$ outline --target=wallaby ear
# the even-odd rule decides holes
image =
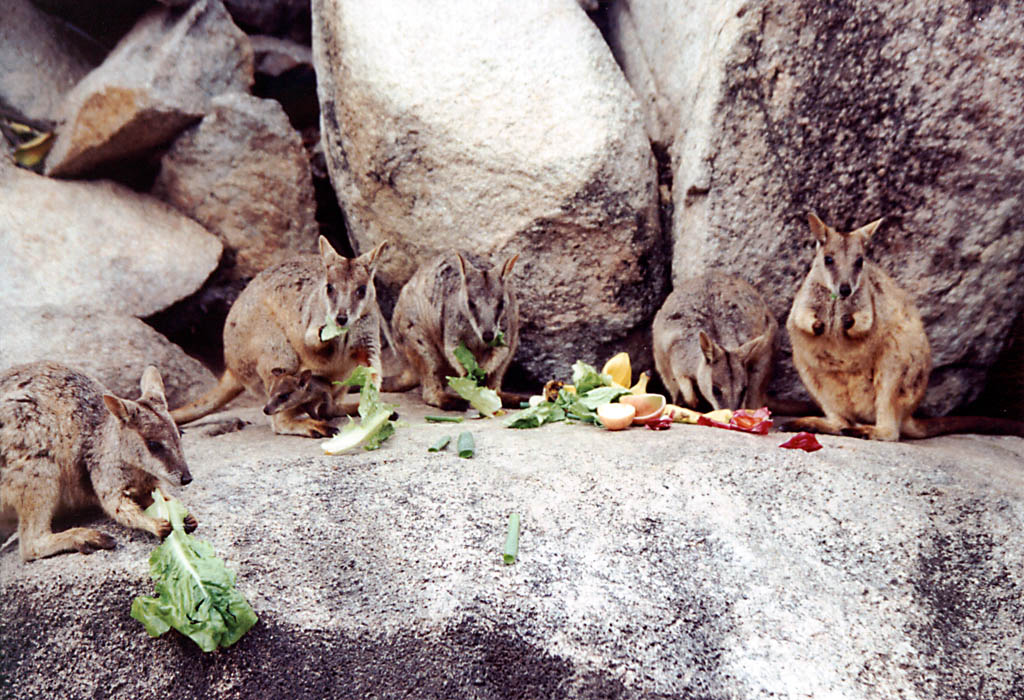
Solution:
[[[144,371],[140,381],[140,387],[142,394],[141,398],[147,401],[156,403],[166,407],[165,387],[158,369],[154,366],[150,365]]]
[[[512,256],[508,258],[502,266],[502,270],[500,274],[500,278],[504,281],[511,272],[517,261],[519,257],[519,253],[517,253]]]
[[[279,367],[275,367],[271,369],[271,374],[276,377],[282,375],[287,371],[283,368]]]
[[[339,259],[343,259],[343,256],[339,255],[330,243],[327,238],[322,235],[320,235],[318,239],[318,246],[322,261],[326,268],[333,264]]]
[[[309,383],[312,377],[312,371],[309,369],[305,369],[300,373],[299,380],[300,383],[305,384]]]
[[[769,337],[766,333],[750,340],[739,347],[737,351],[743,363],[746,364],[758,356],[767,349]]]
[[[824,244],[826,241],[828,233],[828,227],[817,215],[812,212],[808,214],[808,222],[813,235],[819,243]]]
[[[384,249],[388,246],[388,241],[384,240],[371,250],[358,257],[357,260],[366,266],[370,271],[371,278],[374,275],[382,253]]]
[[[869,240],[884,220],[884,218],[879,218],[879,219],[861,227],[852,232],[848,235],[861,235],[865,240]]]
[[[709,364],[714,362],[719,351],[717,344],[707,335],[705,331],[701,330],[698,333],[698,338],[701,350]]]
[[[105,393],[102,397],[104,403],[109,412],[123,423],[129,422],[134,414],[132,407],[127,401],[111,394]]]

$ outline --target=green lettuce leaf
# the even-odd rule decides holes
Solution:
[[[501,400],[496,391],[492,389],[480,386],[476,381],[469,377],[448,377],[448,384],[458,395],[469,402],[471,406],[480,412],[483,416],[492,417],[501,407]]]
[[[479,365],[472,352],[468,349],[464,343],[460,343],[458,347],[453,351],[456,357],[462,365],[466,372],[468,377],[472,378],[478,384],[486,381],[486,373]]]
[[[486,373],[479,365],[476,359],[463,342],[453,352],[467,373],[465,377],[447,377],[449,386],[462,398],[468,401],[471,406],[487,417],[492,417],[501,407],[501,400],[496,391],[481,385],[486,379]]]
[[[339,433],[330,439],[321,443],[321,448],[327,454],[336,455],[362,445],[366,451],[378,449],[382,443],[395,433],[395,421],[390,421],[390,416],[397,409],[397,405],[381,403],[379,393],[373,383],[370,368],[360,365],[341,384],[360,387],[360,400],[358,410],[360,421],[350,420]]]
[[[214,553],[211,545],[185,533],[183,523],[186,513],[185,508],[175,500],[165,500],[158,489],[153,492],[154,502],[146,511],[150,516],[170,520],[173,530],[151,555],[149,561],[151,575],[155,581],[156,597],[138,596],[132,602],[130,616],[141,622],[151,637],[160,636],[172,627],[193,640],[202,650],[207,652],[234,644],[257,622],[257,616],[242,594],[234,588],[235,576]]]
[[[578,396],[578,401],[588,409],[593,410],[602,405],[613,402],[621,396],[630,393],[630,390],[617,386],[604,386],[592,389]]]
[[[337,337],[345,335],[348,331],[347,327],[338,325],[334,319],[328,314],[325,319],[325,326],[320,329],[320,338],[321,342],[327,342]]]
[[[566,419],[566,412],[564,408],[553,402],[545,401],[529,408],[518,411],[509,417],[505,424],[508,428],[522,429],[539,427],[545,423],[561,421]]]
[[[572,365],[572,383],[575,387],[577,394],[582,395],[593,389],[599,387],[610,386],[614,383],[609,375],[600,372],[594,367],[581,361],[578,361]]]
[[[502,347],[506,347],[506,342],[504,332],[499,329],[489,344],[488,345],[488,346],[492,348]]]

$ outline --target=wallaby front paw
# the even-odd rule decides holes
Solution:
[[[188,513],[184,519],[184,529],[186,533],[190,533],[194,531],[198,526],[198,521],[192,513]]]
[[[812,325],[812,332],[814,336],[821,336],[825,330],[825,323],[819,320],[815,320]]]
[[[165,519],[155,519],[155,534],[161,539],[166,538],[171,532],[173,528],[170,522]]]
[[[842,317],[842,325],[844,330],[848,331],[854,326],[855,322],[852,314],[844,314]]]
[[[116,540],[112,537],[99,531],[91,530],[75,542],[75,549],[82,554],[90,554],[98,549],[114,549],[116,546]]]
[[[314,438],[327,438],[332,436],[338,432],[338,429],[325,421],[310,420],[308,425],[307,432],[307,436]]]

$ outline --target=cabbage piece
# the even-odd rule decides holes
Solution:
[[[336,455],[362,445],[366,451],[378,449],[382,443],[395,433],[395,421],[390,421],[390,416],[397,409],[397,405],[381,403],[378,390],[373,384],[370,367],[358,366],[342,384],[360,387],[360,398],[358,410],[360,421],[350,420],[337,435],[321,443],[321,448],[327,454]]]
[[[578,361],[572,365],[572,382],[578,394],[583,394],[595,388],[614,385],[612,379],[609,375],[597,371],[595,367],[581,361]]]
[[[185,533],[183,522],[187,511],[177,500],[165,500],[160,490],[153,490],[154,503],[145,511],[149,516],[170,520],[173,530],[149,558],[150,572],[155,582],[157,597],[139,596],[133,599],[130,616],[141,622],[151,637],[158,637],[173,627],[193,640],[205,652],[234,644],[257,622],[257,616],[242,594],[234,588],[235,576],[214,553],[210,545]]]

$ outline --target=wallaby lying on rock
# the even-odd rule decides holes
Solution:
[[[392,329],[398,354],[408,361],[401,376],[385,388],[401,391],[421,383],[424,402],[446,409],[458,405],[458,399],[445,391],[447,376],[462,376],[467,374],[453,352],[463,342],[487,374],[486,385],[490,388],[500,390],[505,373],[516,351],[519,335],[519,318],[518,305],[510,275],[519,255],[510,256],[502,265],[489,268],[461,253],[452,251],[438,256],[421,266],[401,290],[392,319]]]
[[[288,374],[280,368],[273,368],[274,378],[268,392],[270,397],[262,411],[267,415],[273,415],[285,410],[298,409],[315,419],[328,420],[340,414],[335,407],[332,384],[323,377],[315,375],[309,370],[303,370],[299,376]]]
[[[771,377],[771,364],[778,324],[760,294],[748,282],[719,272],[713,272],[684,280],[668,297],[656,315],[653,326],[653,345],[656,368],[675,402],[681,393],[683,403],[692,409],[698,405],[698,392],[715,409],[759,408],[765,405],[767,387]]]
[[[152,503],[152,491],[162,483],[188,484],[192,479],[183,455],[178,430],[168,414],[162,380],[156,368],[148,366],[141,379],[142,396],[136,401],[119,398],[107,392],[97,380],[60,364],[44,361],[13,367],[0,374],[0,534],[4,540],[17,526],[21,558],[25,561],[73,550],[88,554],[97,549],[113,549],[116,540],[92,528],[76,527],[57,533],[52,532],[53,518],[98,505],[112,518],[125,526],[145,530],[164,538],[172,530],[169,521],[151,518],[142,511]],[[188,515],[185,528],[191,532],[197,525],[195,517]]]
[[[275,380],[283,375],[299,377],[305,369],[329,383],[334,396],[332,406],[338,406],[348,388],[332,382],[344,380],[358,364],[372,368],[378,388],[381,380],[380,349],[381,316],[377,304],[374,283],[375,268],[386,242],[354,260],[342,257],[322,235],[319,240],[319,254],[303,255],[264,270],[247,285],[229,311],[224,328],[225,371],[216,387],[195,401],[170,413],[179,425],[206,415],[221,407],[246,389],[257,395],[272,396]],[[274,432],[324,438],[336,431],[325,418],[308,416],[301,405],[276,410],[270,417]],[[339,337],[321,340],[328,318],[346,330]]]
[[[804,417],[788,423],[784,428],[896,441],[901,437],[920,438],[952,432],[988,432],[1024,435],[1024,422],[982,417],[953,417],[922,419],[911,416],[925,394],[931,368],[930,347],[919,312],[907,293],[884,271],[865,257],[867,242],[883,220],[876,221],[848,233],[837,232],[811,213],[807,219],[817,242],[816,257],[793,302],[787,323],[795,367],[809,392],[822,409],[825,417]]]

